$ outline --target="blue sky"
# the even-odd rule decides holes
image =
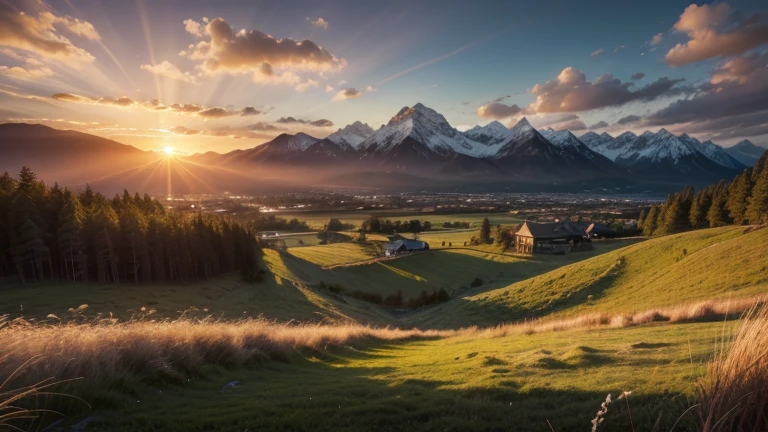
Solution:
[[[0,32],[0,121],[38,121],[57,127],[75,128],[146,148],[171,145],[189,152],[253,147],[280,133],[301,131],[320,137],[358,119],[378,128],[402,107],[421,102],[443,114],[451,124],[462,129],[494,120],[512,124],[525,114],[535,124],[574,128],[577,135],[601,121],[609,125],[596,131],[657,129],[662,126],[731,144],[745,137],[767,144],[768,120],[759,120],[763,99],[756,100],[748,113],[736,108],[740,115],[751,115],[750,121],[706,113],[696,106],[683,106],[687,111],[656,114],[677,100],[693,99],[702,104],[715,97],[707,86],[717,72],[735,58],[751,64],[750,78],[729,78],[727,91],[764,94],[766,87],[756,83],[766,73],[762,67],[767,38],[744,23],[757,12],[758,26],[765,25],[766,3],[759,1],[728,1],[718,22],[715,3],[705,16],[696,16],[696,25],[726,35],[745,32],[737,49],[713,47],[708,58],[673,63],[665,57],[676,44],[686,44],[696,36],[674,27],[692,3],[672,1],[639,2],[505,1],[175,1],[15,0],[0,10],[0,20],[17,23],[21,11],[33,21],[19,21],[34,30],[29,35],[70,43],[69,53],[55,53]],[[254,77],[261,66],[204,67],[212,57],[182,55],[178,52],[211,39],[204,28],[215,18],[221,18],[234,30],[257,30],[278,39],[310,40],[335,60],[321,64],[308,57],[301,64],[272,62],[270,79]],[[555,79],[568,67],[581,73],[588,84],[609,73],[617,88],[632,82],[625,92],[562,95],[564,99],[590,98],[589,106],[574,109],[534,107],[537,97],[548,98],[557,91],[532,93],[533,87]],[[221,107],[228,115],[202,117],[199,112],[169,114],[170,110],[152,111],[146,105],[156,98],[164,108],[173,104],[188,104],[203,108]],[[631,96],[633,92],[664,77],[680,81],[651,97]],[[505,117],[488,108],[482,116],[477,110],[499,98],[504,107],[518,107],[521,112]],[[202,27],[198,36],[186,29],[185,20],[192,20]],[[335,97],[345,88],[354,89],[355,98]],[[247,106],[260,114],[243,116],[233,115]],[[176,75],[153,69],[166,61]],[[715,129],[705,126],[704,117],[723,125]],[[703,113],[702,121],[692,120],[688,112]],[[737,124],[749,125],[749,132],[734,131]],[[616,124],[633,115],[642,120]],[[277,121],[288,116],[305,122]],[[645,76],[633,81],[631,75],[640,72]],[[112,102],[125,96],[124,105]],[[327,120],[314,127],[310,121]]]

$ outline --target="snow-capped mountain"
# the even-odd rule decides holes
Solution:
[[[338,144],[347,144],[355,148],[359,147],[359,144],[374,133],[374,129],[367,124],[358,121],[339,129],[335,132],[326,138]]]
[[[746,166],[754,166],[759,159],[767,150],[766,148],[755,145],[748,140],[743,140],[735,145],[724,149],[725,152]]]
[[[356,150],[346,142],[337,143],[328,139],[319,139],[303,133],[298,133],[294,135],[284,133],[269,142],[256,147],[233,155],[239,163],[285,163],[302,164],[337,159],[354,154]]]
[[[679,138],[682,140],[692,144],[695,148],[711,160],[721,165],[732,169],[739,170],[746,168],[746,166],[725,152],[723,148],[709,140],[702,143],[702,142],[697,139],[686,134],[682,134]]]
[[[604,151],[605,152],[609,152],[608,147],[614,142],[615,138],[609,134],[605,132],[599,134],[590,131],[582,135],[579,139],[592,150],[605,155]]]
[[[358,148],[369,158],[379,154],[391,154],[418,156],[428,159],[435,156],[447,157],[457,153],[477,158],[489,155],[492,151],[488,146],[471,140],[450,125],[442,115],[418,102],[414,107],[404,107],[383,127],[359,144]]]
[[[512,139],[512,134],[511,130],[498,121],[493,121],[484,126],[476,126],[464,132],[464,135],[471,140],[491,147],[502,145]]]
[[[607,157],[611,158],[614,162],[648,178],[679,181],[690,181],[708,179],[731,178],[738,170],[720,164],[712,160],[700,150],[701,144],[694,139],[687,136],[683,137],[675,136],[664,128],[655,133],[648,131],[638,136],[630,132],[626,132],[618,136],[613,142],[598,148]]]

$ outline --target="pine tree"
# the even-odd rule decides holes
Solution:
[[[745,168],[733,181],[728,187],[728,197],[726,206],[729,212],[729,216],[735,225],[743,225],[746,221],[746,210],[753,185],[750,171]]]
[[[696,194],[691,206],[689,214],[689,221],[692,228],[699,229],[708,226],[707,215],[712,202],[712,187],[707,187]]]
[[[486,243],[490,243],[491,241],[491,225],[488,218],[486,217],[485,217],[482,222],[480,233],[480,238],[482,242]]]
[[[724,182],[721,180],[715,188],[712,197],[711,205],[707,214],[707,219],[710,227],[718,227],[727,225],[729,223],[728,214],[726,206],[727,202],[727,188]]]
[[[651,205],[649,209],[642,228],[643,234],[649,237],[653,235],[657,227],[656,224],[659,212],[659,206]]]
[[[57,234],[59,249],[59,258],[61,262],[61,276],[66,280],[76,281],[81,280],[88,280],[88,262],[87,257],[82,239],[82,231],[85,218],[85,212],[77,198],[70,192],[65,192],[65,203],[59,215],[59,225],[57,230]]]
[[[747,211],[747,217],[752,224],[761,224],[768,223],[768,169],[763,169],[759,176],[750,196]]]
[[[669,234],[678,233],[684,231],[689,227],[688,214],[689,205],[687,205],[688,202],[682,192],[676,196],[671,202],[665,212],[663,221],[658,228],[657,233],[664,234]]]

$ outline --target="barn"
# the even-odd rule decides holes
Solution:
[[[565,254],[570,252],[570,244],[580,242],[586,237],[586,232],[579,227],[569,221],[549,223],[539,223],[530,221],[526,221],[522,226],[515,234],[515,243],[516,251],[522,253],[538,253]]]
[[[401,253],[423,251],[429,250],[429,244],[426,242],[418,240],[406,239],[402,239],[384,244],[383,248],[386,256],[396,255]]]

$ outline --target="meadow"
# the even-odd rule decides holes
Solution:
[[[375,210],[365,211],[360,210],[344,212],[337,211],[325,212],[277,212],[276,216],[288,219],[295,218],[306,221],[310,229],[322,230],[331,218],[338,218],[344,223],[352,224],[359,228],[366,219],[375,216],[381,219],[400,220],[410,220],[417,219],[422,221],[429,221],[435,229],[440,229],[444,222],[470,222],[470,228],[478,229],[483,219],[487,217],[492,225],[514,225],[524,222],[519,216],[509,213],[492,212],[484,213],[459,213],[437,214],[433,211],[422,211],[418,208],[410,211]]]
[[[0,343],[7,348],[0,362],[0,382],[19,366],[23,370],[0,393],[48,380],[80,379],[51,388],[83,399],[42,396],[26,398],[21,407],[54,409],[67,414],[65,425],[87,420],[87,431],[158,430],[183,431],[286,430],[526,430],[585,431],[608,394],[614,395],[600,430],[718,430],[695,405],[702,402],[713,413],[738,412],[719,395],[742,391],[750,384],[740,378],[756,372],[737,369],[749,363],[768,373],[761,347],[767,347],[765,312],[746,343],[733,345],[740,356],[756,359],[735,361],[725,355],[742,321],[737,318],[752,305],[766,302],[768,229],[725,227],[645,240],[635,239],[596,242],[594,251],[558,256],[525,256],[499,252],[491,246],[448,248],[370,263],[367,246],[347,243],[263,250],[264,281],[250,285],[233,276],[191,284],[109,285],[32,284],[0,287]],[[414,310],[393,310],[319,288],[321,282],[383,293],[399,290],[411,296],[435,287],[448,289],[452,298],[444,303]],[[29,429],[42,427],[35,422],[21,424]]]

